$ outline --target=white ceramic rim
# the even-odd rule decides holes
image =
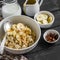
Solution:
[[[33,6],[37,4],[39,2],[36,0],[36,3],[32,4],[28,4],[25,6],[29,7],[27,6]],[[26,0],[25,3],[26,4],[28,0]]]
[[[60,35],[58,31],[53,29],[50,29],[46,31],[43,35],[44,40],[48,43],[54,43],[58,41],[60,37]],[[44,35],[50,32],[54,32],[53,31],[58,34],[58,36],[57,40],[56,40],[52,42],[47,41],[45,37],[47,35]]]
[[[19,49],[15,49],[11,48],[5,46],[5,48],[12,50],[20,51],[21,50],[25,50],[30,48],[37,44],[40,39],[41,35],[41,30],[39,24],[33,19],[29,17],[30,19],[36,23],[40,31],[39,33],[40,33],[37,40],[34,42],[35,43],[30,46],[26,48]],[[1,26],[5,19],[11,18],[16,16],[10,16],[8,17],[7,17],[0,22],[0,26]],[[23,16],[27,17],[29,16],[22,15],[21,16]],[[17,15],[18,16],[19,16],[21,15]]]
[[[40,25],[45,26],[43,25],[47,26],[45,25],[50,25],[54,23],[55,18],[53,14],[51,12],[47,11],[41,11],[37,13],[36,13],[34,17],[35,20],[38,21],[36,19],[37,15],[41,13],[45,13],[51,16],[52,16],[53,19],[51,23],[45,24],[41,24],[37,23]]]
[[[40,4],[39,1],[40,0],[36,0],[36,3],[34,4],[28,4],[25,6],[33,6],[37,4],[38,2],[40,8],[41,4],[42,6],[43,0],[40,1]],[[26,0],[25,3],[26,4],[28,0]]]

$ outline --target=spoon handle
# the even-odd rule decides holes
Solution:
[[[1,43],[0,48],[0,54],[3,54],[4,51],[4,47],[6,39],[6,35],[5,35]]]

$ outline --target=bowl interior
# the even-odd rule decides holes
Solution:
[[[51,12],[47,11],[41,11],[37,13],[36,14],[34,18],[37,22],[37,18],[36,20],[37,16],[38,15],[42,13],[47,14],[52,17],[52,21],[48,24],[39,24],[42,25],[49,25],[53,23],[55,18],[53,14]]]
[[[25,16],[21,15],[23,16],[11,16],[6,18],[1,21],[0,26],[0,39],[5,33],[3,27],[4,23],[6,23],[8,21],[12,23],[21,23],[25,24],[31,28],[36,34],[36,40],[40,40],[39,39],[41,35],[41,31],[37,22],[32,19],[32,18]]]
[[[58,41],[59,40],[59,32],[55,30],[48,30],[44,33],[43,37],[46,42],[50,43],[54,43]],[[46,39],[46,35],[50,33],[53,33],[58,34],[58,36],[57,40],[55,40],[51,42],[47,41]]]

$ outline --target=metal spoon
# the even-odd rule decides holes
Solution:
[[[3,27],[5,32],[7,32],[7,30],[11,28],[12,24],[11,22],[7,22],[3,25],[5,26]]]
[[[6,41],[6,36],[7,34],[6,33],[8,29],[10,29],[12,24],[10,22],[6,22],[4,25],[4,28],[3,26],[5,33],[5,35],[1,43],[0,48],[0,54],[3,54],[4,50],[4,46]]]

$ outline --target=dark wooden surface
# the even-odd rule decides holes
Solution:
[[[46,30],[50,29],[54,29],[58,31],[60,34],[60,1],[58,0],[44,0],[44,1],[41,7],[41,10],[47,10],[53,13],[55,17],[55,22],[54,23],[50,28],[46,29],[41,29],[42,31],[42,35],[40,40],[37,46],[31,51],[23,55],[25,56],[30,60],[60,60],[60,39],[57,43],[53,44],[49,44],[45,42],[43,38],[43,34]],[[19,5],[20,3],[21,9],[23,6],[23,4],[25,0],[18,0]],[[23,11],[22,9],[22,15],[25,15]],[[16,55],[19,56],[21,55]],[[32,16],[32,18],[33,18],[33,17]]]

